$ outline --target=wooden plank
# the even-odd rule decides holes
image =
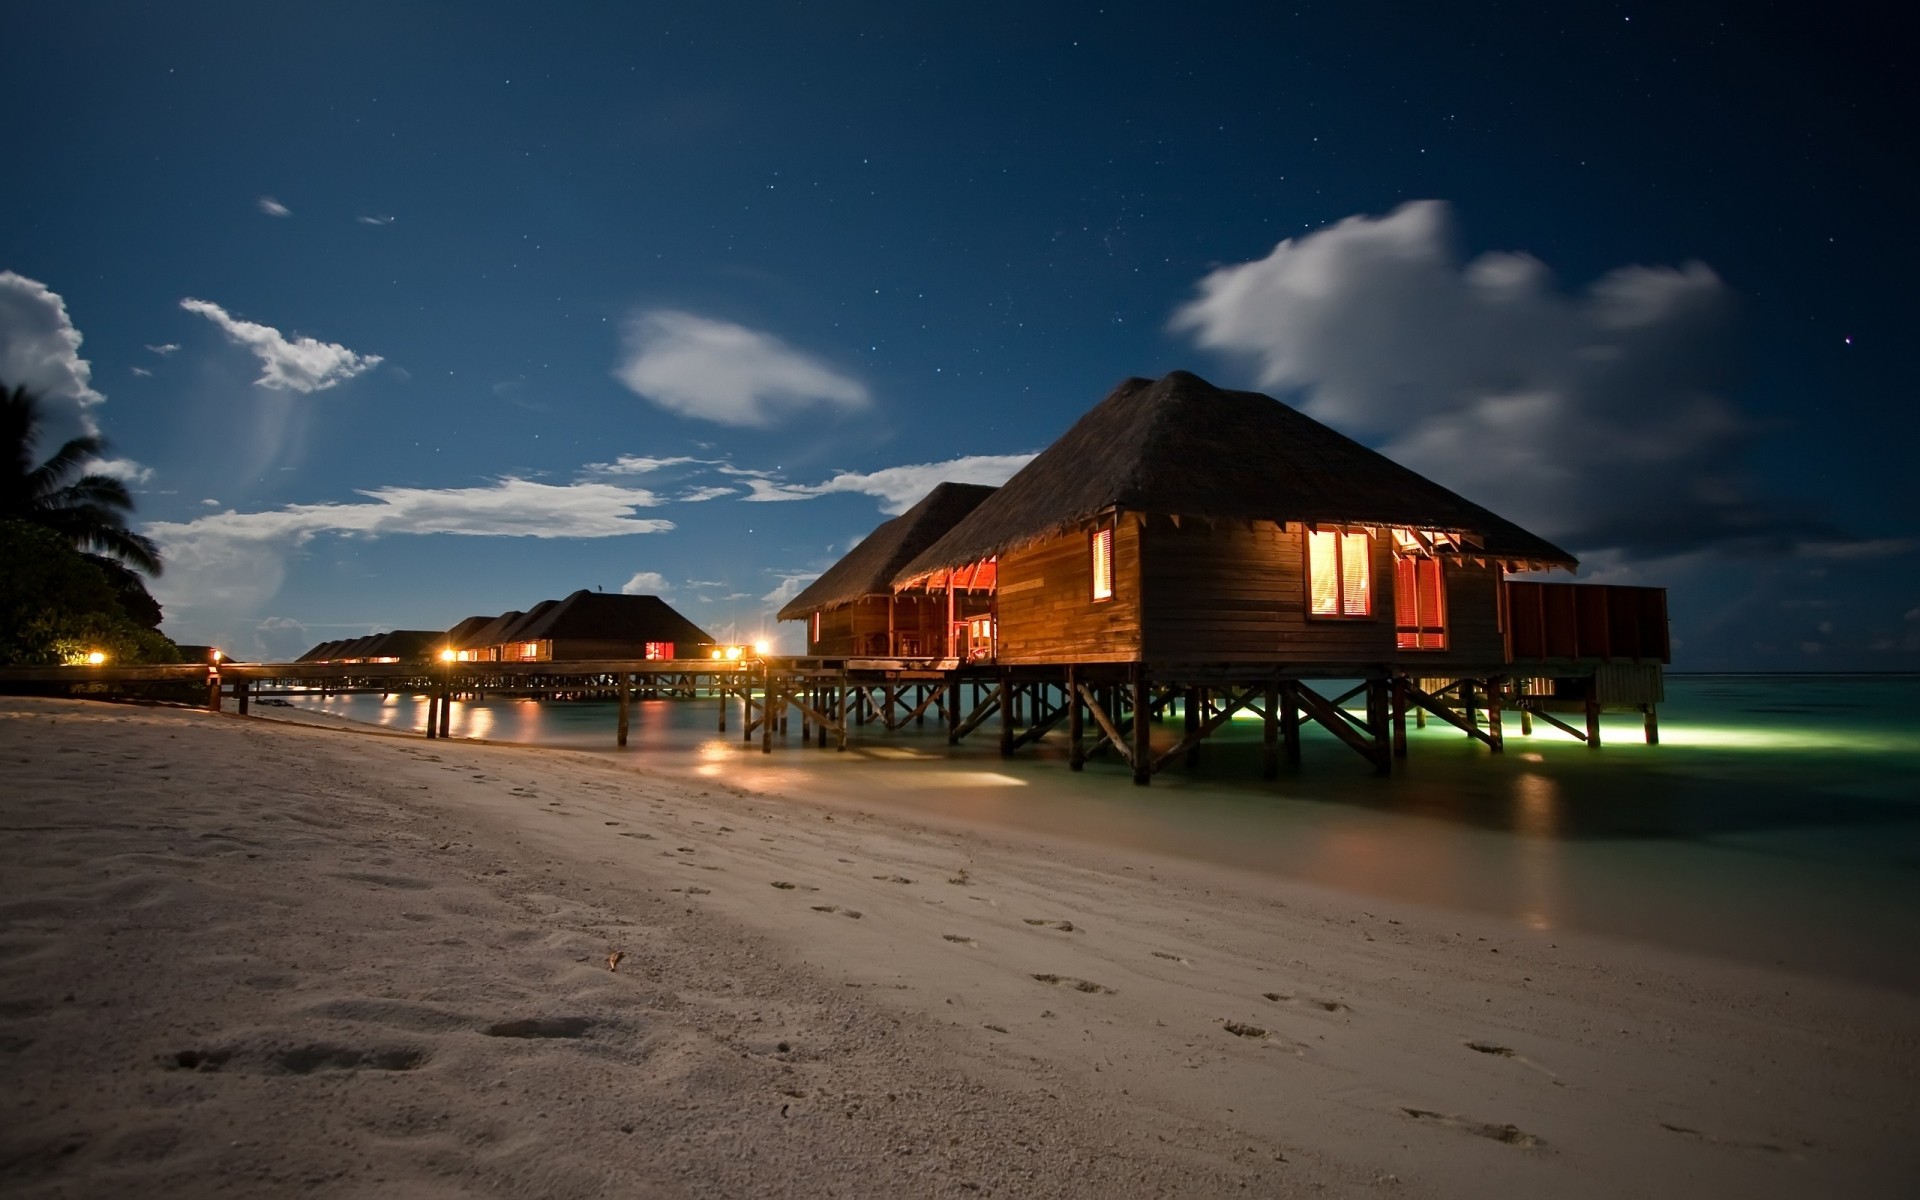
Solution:
[[[1110,744],[1125,762],[1130,766],[1134,765],[1128,738],[1118,728],[1098,699],[1085,684],[1079,684],[1078,689],[1085,701],[1089,711],[1105,734],[1104,744]],[[1095,750],[1100,748],[1097,744]]]
[[[1407,689],[1408,696],[1417,707],[1438,717],[1479,741],[1490,745],[1488,734],[1470,722],[1435,696],[1408,682]]]

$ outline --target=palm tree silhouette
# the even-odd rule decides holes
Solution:
[[[100,473],[75,476],[87,461],[101,457],[107,450],[105,439],[93,434],[70,439],[45,461],[35,466],[34,459],[42,425],[40,398],[18,385],[10,389],[0,388],[0,452],[6,455],[0,466],[0,519],[16,519],[49,528],[69,540],[77,550],[157,576],[163,571],[157,546],[149,539],[127,528],[126,520],[135,505],[123,482]]]

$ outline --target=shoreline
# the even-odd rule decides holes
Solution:
[[[348,743],[314,734],[355,728],[55,701],[0,700],[0,751],[14,776],[0,913],[7,971],[0,1035],[11,1093],[0,1139],[0,1180],[25,1195],[133,1187],[180,1195],[304,1184],[319,1193],[593,1195],[612,1187],[672,1194],[1190,1194],[1613,1195],[1687,1187],[1704,1195],[1898,1194],[1911,1179],[1920,1018],[1900,993],[1333,891],[1178,858],[1001,827],[968,830],[894,811],[682,777],[610,755],[396,735]],[[181,1052],[227,1057],[182,1068]],[[566,1137],[535,1136],[561,1118]]]

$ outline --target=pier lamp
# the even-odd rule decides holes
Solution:
[[[104,652],[97,650],[89,652],[85,657],[86,665],[95,666],[103,665],[107,660],[107,656]]]
[[[767,641],[761,640],[754,643],[752,647],[757,657],[765,657],[769,651],[770,645]]]
[[[454,650],[450,648],[444,648],[439,653],[439,657],[442,662],[450,664],[455,660],[456,654]]]
[[[731,661],[737,661],[742,657],[743,651],[743,647],[736,645],[726,647],[725,654],[726,658]]]
[[[225,657],[222,651],[216,648],[210,650],[209,657],[211,665],[217,668]]]

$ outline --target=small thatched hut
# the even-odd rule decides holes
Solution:
[[[705,658],[714,646],[713,639],[657,596],[602,593],[582,589],[560,600],[545,600],[523,614],[506,614],[498,624],[473,635],[476,648],[484,637],[498,661],[552,662],[600,659],[646,659]]]
[[[808,655],[843,657],[962,658],[968,620],[987,619],[992,572],[975,572],[937,597],[923,590],[897,595],[891,583],[898,572],[976,509],[996,489],[984,485],[943,482],[903,514],[882,524],[778,612],[779,620],[806,620]]]
[[[1136,662],[1397,665],[1412,673],[1445,674],[1506,661],[1503,569],[1574,568],[1573,555],[1266,395],[1221,389],[1189,373],[1176,371],[1159,380],[1130,379],[894,576],[891,585],[905,594],[939,594],[956,580],[993,570],[993,656],[1001,665]]]

